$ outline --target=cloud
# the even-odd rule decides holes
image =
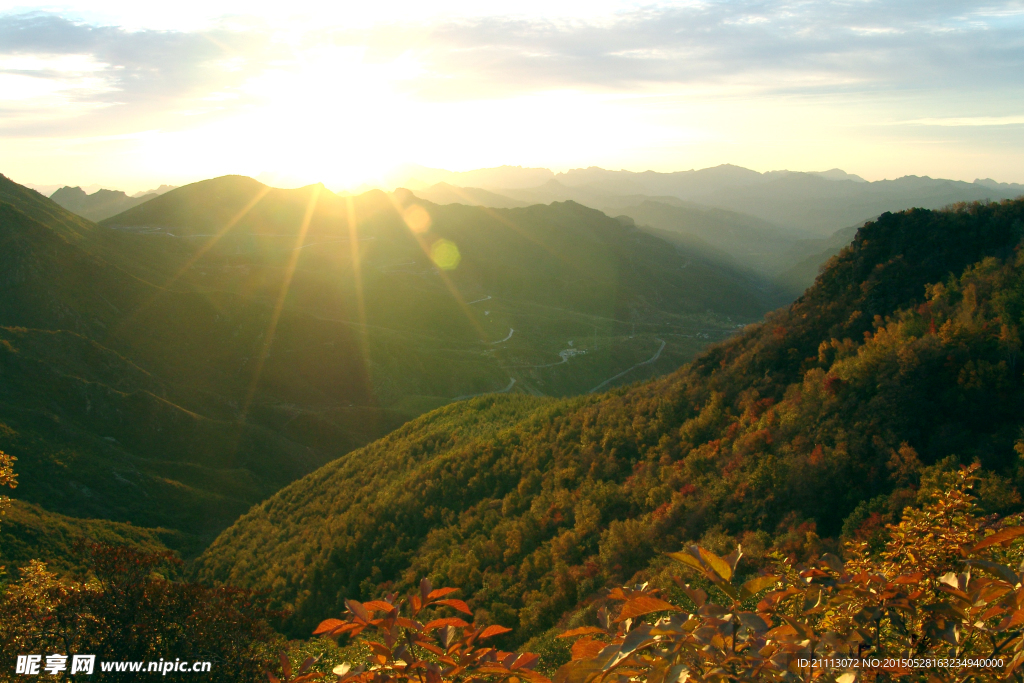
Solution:
[[[795,0],[741,0],[737,2],[701,1],[628,10],[580,21],[502,16],[446,18],[415,24],[391,21],[356,30],[340,26],[278,28],[271,19],[235,18],[202,31],[136,30],[75,22],[51,12],[0,15],[0,77],[43,95],[12,106],[5,96],[3,134],[35,135],[67,127],[68,112],[57,116],[51,112],[60,103],[81,113],[80,127],[111,125],[137,117],[144,128],[156,125],[149,119],[189,115],[218,116],[255,102],[243,85],[266,72],[301,69],[302,52],[329,45],[361,49],[363,61],[373,64],[408,63],[405,75],[389,76],[393,89],[420,100],[455,101],[506,97],[560,89],[623,94],[707,88],[780,95],[836,93],[995,92],[1020,91],[1019,75],[1024,69],[1024,1],[994,0],[987,4],[946,0],[853,0],[818,2]],[[963,115],[1010,116],[1020,114],[1013,97],[1002,97],[999,111],[969,111]],[[28,87],[31,79],[48,86]]]
[[[15,78],[25,84],[50,82],[50,97],[37,100],[37,111],[20,108],[21,115],[3,126],[6,133],[20,131],[27,134],[43,132],[55,112],[48,111],[55,103],[85,113],[112,106],[125,110],[122,115],[171,110],[188,101],[208,96],[217,91],[238,86],[248,78],[263,71],[274,57],[275,49],[269,32],[251,29],[244,31],[217,29],[199,32],[141,30],[130,31],[114,26],[93,26],[75,22],[53,14],[31,13],[0,16],[0,78]]]
[[[908,2],[798,2],[765,0],[741,2],[706,2],[621,13],[600,22],[553,22],[540,19],[489,17],[430,26],[380,26],[370,32],[333,31],[332,39],[341,44],[363,44],[382,59],[400,50],[415,53],[433,76],[411,86],[424,96],[457,97],[461,86],[472,84],[471,90],[495,92],[556,88],[634,89],[660,85],[741,82],[777,90],[848,90],[852,88],[971,88],[1016,86],[1024,63],[1024,4],[1016,0],[985,4],[920,0]]]

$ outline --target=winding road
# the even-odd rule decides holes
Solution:
[[[506,393],[512,389],[516,382],[516,379],[510,377],[510,382],[505,388],[491,392],[485,392],[477,394],[458,396],[450,400],[455,401],[463,400],[495,393]]]
[[[490,342],[491,345],[498,344],[502,343],[509,340],[512,336],[515,330],[511,327],[508,334],[504,339],[493,342]]]
[[[613,381],[622,377],[638,367],[650,364],[657,361],[666,345],[666,341],[656,338],[656,341],[659,341],[661,345],[655,354],[648,360],[638,363],[624,371],[606,380],[589,391],[588,393],[594,393]]]

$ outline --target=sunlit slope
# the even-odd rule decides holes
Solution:
[[[200,577],[266,589],[278,603],[296,609],[291,626],[298,635],[344,609],[343,599],[405,589],[426,575],[437,585],[453,585],[489,619],[519,627],[524,638],[542,632],[604,585],[620,584],[687,539],[720,546],[726,537],[741,538],[749,553],[772,543],[798,548],[820,536],[860,533],[893,518],[915,495],[919,482],[956,462],[979,459],[986,468],[981,500],[994,511],[1019,508],[1022,479],[1015,450],[1024,422],[1024,378],[1021,374],[1019,329],[1024,323],[1024,259],[1017,250],[1024,233],[1024,200],[944,212],[918,210],[884,216],[866,225],[798,302],[699,356],[692,364],[667,377],[601,395],[531,404],[512,397],[488,397],[453,405],[422,417],[391,435],[324,467],[257,506],[219,537],[198,562]]]

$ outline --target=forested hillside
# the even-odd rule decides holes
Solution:
[[[23,562],[47,529],[72,529],[79,519],[131,524],[191,555],[253,505],[315,468],[389,432],[411,418],[462,397],[497,391],[565,396],[665,373],[766,311],[771,302],[756,282],[732,268],[680,251],[609,216],[573,203],[498,211],[466,206],[438,207],[401,193],[340,197],[318,186],[278,191],[249,178],[225,177],[171,190],[99,226],[0,176],[0,448],[17,457],[23,482],[14,495],[39,509],[22,508],[24,523],[0,528],[8,560]],[[48,558],[57,548],[41,541],[36,552]]]
[[[961,462],[981,461],[980,501],[990,511],[1016,510],[1020,500],[1024,391],[1018,330],[1024,321],[1024,201],[887,214],[864,226],[799,301],[710,350],[668,377],[595,396],[537,403],[514,397],[484,397],[423,416],[390,436],[319,469],[257,506],[218,538],[198,562],[199,577],[269,590],[277,604],[295,608],[290,628],[301,635],[326,615],[342,613],[345,597],[366,599],[429,577],[436,585],[458,585],[483,619],[516,627],[519,642],[546,631],[602,587],[624,582],[688,540],[724,552],[738,539],[753,557],[770,545],[795,554],[818,551],[839,535],[868,538],[916,498],[922,480],[934,481]]]

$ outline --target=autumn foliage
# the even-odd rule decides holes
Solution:
[[[211,662],[214,673],[236,682],[266,680],[262,672],[274,663],[270,644],[280,639],[267,622],[274,615],[267,609],[264,598],[255,592],[227,587],[211,588],[166,578],[182,563],[168,554],[144,553],[129,547],[84,543],[78,547],[89,569],[83,577],[60,576],[49,571],[44,563],[33,562],[20,570],[18,578],[0,590],[0,678],[15,670],[14,659],[18,654],[94,654],[98,661],[149,661],[182,659]],[[89,680],[130,680],[130,675],[97,671]],[[164,680],[195,680],[195,674],[169,674]]]
[[[800,565],[778,553],[756,573],[740,575],[741,547],[724,558],[694,544],[670,555],[690,576],[672,578],[684,599],[674,601],[666,591],[646,584],[610,590],[594,624],[568,630],[560,636],[572,640],[572,660],[556,671],[554,683],[680,683],[684,681],[869,681],[914,680],[944,682],[1018,680],[1024,664],[1024,552],[1016,541],[1024,537],[1024,527],[981,515],[973,495],[977,466],[962,469],[948,488],[922,509],[907,508],[900,524],[887,526],[884,548],[873,552],[866,542],[852,541],[843,548],[845,560],[829,552]],[[402,602],[393,596],[361,604],[350,600],[345,618],[323,621],[316,634],[365,640],[372,654],[368,661],[336,668],[337,681],[536,681],[547,680],[531,670],[537,657],[504,653],[479,645],[488,635],[507,630],[474,626],[456,617],[416,620],[428,608],[444,605],[469,613],[463,602],[445,598],[453,589],[432,590],[425,580],[419,593]]]
[[[334,668],[333,673],[339,683],[387,683],[391,682],[436,683],[447,681],[550,683],[549,679],[533,670],[538,663],[538,655],[506,652],[487,644],[491,638],[507,633],[512,629],[496,625],[479,626],[456,616],[440,616],[439,608],[447,608],[473,619],[473,613],[464,601],[449,596],[457,590],[453,588],[434,589],[425,578],[420,584],[419,591],[402,600],[392,593],[383,599],[363,603],[346,599],[347,611],[341,619],[327,619],[318,626],[313,634],[336,639],[344,637],[362,640],[370,650],[370,660],[356,665],[345,663]],[[321,676],[309,671],[314,662],[307,660],[293,678],[285,663],[286,683],[299,683]],[[278,679],[270,673],[270,683],[278,683]]]

